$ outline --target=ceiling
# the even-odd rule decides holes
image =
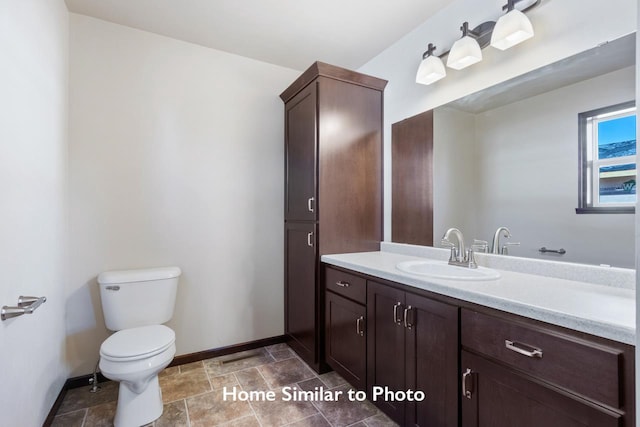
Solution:
[[[185,41],[297,70],[303,70],[317,60],[352,69],[357,69],[454,0],[210,0],[65,0],[69,11]],[[418,56],[423,52],[414,52]]]

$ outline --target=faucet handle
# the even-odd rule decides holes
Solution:
[[[467,252],[465,260],[468,267],[473,269],[478,267],[478,266],[475,259],[475,252],[472,245],[472,247],[471,248],[467,250]]]
[[[519,246],[522,244],[519,242],[507,242],[502,246],[501,253],[503,255],[508,255],[508,247],[511,246]]]
[[[454,245],[453,244],[450,248],[450,254],[449,263],[457,262],[458,260],[458,250],[456,246]]]
[[[455,247],[455,245],[447,239],[445,239],[443,238],[440,243],[441,243],[441,247],[446,248],[451,248]]]
[[[478,252],[482,252],[486,253],[488,250],[488,241],[476,239],[474,239],[471,248],[475,250],[474,251]]]

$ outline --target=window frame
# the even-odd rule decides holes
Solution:
[[[636,107],[635,100],[613,105],[580,113],[578,114],[579,150],[578,202],[577,214],[635,214],[635,205],[609,205],[605,206],[598,204],[594,205],[588,201],[595,194],[589,194],[596,181],[596,170],[590,162],[588,154],[589,146],[589,138],[587,130],[587,126],[588,120],[594,117]],[[607,159],[598,163],[598,173],[600,167],[612,162]],[[636,171],[638,155],[632,156],[625,156],[629,158],[635,157]],[[614,162],[617,164],[630,162],[621,162]],[[621,157],[618,159],[625,159],[625,157]]]

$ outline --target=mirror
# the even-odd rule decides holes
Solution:
[[[634,214],[577,214],[579,169],[578,113],[635,100],[635,34],[631,34],[437,108],[433,113],[433,242],[437,247],[446,229],[456,227],[463,231],[468,246],[475,238],[489,242],[489,250],[497,227],[509,227],[512,238],[501,241],[521,244],[508,247],[509,255],[563,261],[633,268],[635,255]],[[565,253],[541,252],[541,248],[560,251]]]

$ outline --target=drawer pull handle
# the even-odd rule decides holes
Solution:
[[[313,247],[313,245],[312,238],[314,233],[313,232],[309,232],[307,235],[307,244],[309,247]]]
[[[535,358],[543,358],[543,351],[540,349],[534,347],[508,340],[505,340],[505,347],[510,350],[528,357]],[[523,345],[530,348],[530,349],[519,347]]]
[[[347,288],[351,285],[350,284],[349,282],[341,281],[337,281],[336,284],[337,286]]]
[[[399,318],[398,315],[398,309],[402,307],[402,303],[400,302],[398,302],[394,305],[393,310],[393,321],[398,325],[402,325],[402,318]]]
[[[312,197],[308,199],[308,205],[307,207],[309,212],[314,212],[313,204],[314,200],[314,197]]]
[[[465,372],[463,373],[462,378],[462,396],[468,399],[472,399],[472,390],[473,382],[470,387],[467,386],[467,379],[471,377],[472,380],[472,373],[471,369],[467,368]]]
[[[357,319],[356,324],[356,329],[357,335],[362,336],[364,336],[364,331],[362,328],[362,323],[364,320],[364,316],[361,316]]]

